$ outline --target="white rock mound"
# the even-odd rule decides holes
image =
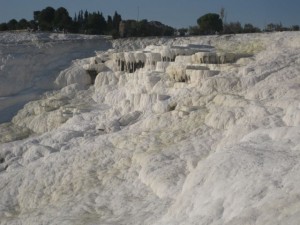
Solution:
[[[71,65],[70,70],[77,66],[78,71],[85,71],[84,76],[95,75],[94,85],[70,84],[55,92],[45,94],[42,100],[28,103],[13,120],[12,125],[5,125],[5,141],[11,141],[0,145],[0,224],[28,224],[32,225],[47,224],[101,224],[190,225],[194,224],[233,225],[299,224],[300,148],[299,106],[300,94],[300,82],[299,78],[300,64],[299,32],[289,33],[277,33],[204,37],[188,37],[172,39],[114,40],[115,49],[104,52],[97,52],[96,56]],[[13,141],[14,136],[20,139],[30,136],[22,140]]]

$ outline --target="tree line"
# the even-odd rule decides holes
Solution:
[[[150,21],[150,22],[144,19],[140,21],[132,20],[121,21],[120,24],[119,29],[119,33],[120,37],[138,37],[157,36],[173,36],[175,33],[175,29],[169,26],[165,25],[160,22],[156,21]]]
[[[120,24],[122,20],[121,32],[123,37],[150,36],[158,36],[173,35],[175,30],[171,27],[165,25],[159,22],[149,22],[146,20],[137,21],[131,20],[123,21],[121,16],[116,10],[113,16],[108,15],[106,19],[101,12],[90,12],[81,10],[72,18],[66,8],[61,7],[55,10],[53,7],[47,7],[40,11],[33,11],[33,20],[27,21],[26,19],[22,19],[19,21],[13,19],[6,23],[0,23],[0,31],[17,30],[21,30],[26,29],[32,31],[38,31],[65,32],[85,34],[110,35],[114,37],[120,37]]]
[[[0,31],[13,30],[17,30],[28,29],[34,31],[44,31],[67,32],[75,33],[94,34],[112,34],[118,32],[119,26],[120,21],[122,20],[121,15],[115,12],[113,16],[108,16],[106,20],[101,12],[90,12],[81,10],[75,14],[74,19],[70,16],[68,11],[63,6],[55,10],[55,9],[51,7],[47,7],[40,11],[33,11],[33,20],[27,21],[26,19],[22,19],[18,21],[14,19],[10,20],[8,23],[4,23],[0,24]]]
[[[208,13],[198,18],[196,26],[191,26],[188,28],[182,28],[177,30],[158,21],[136,20],[122,20],[121,14],[118,14],[116,10],[113,16],[108,15],[106,19],[101,12],[90,12],[81,10],[72,18],[67,10],[62,7],[55,9],[51,7],[46,7],[45,9],[33,12],[33,20],[28,21],[24,19],[19,20],[13,19],[6,23],[0,23],[0,31],[15,30],[22,30],[26,29],[32,31],[38,31],[65,32],[86,34],[111,35],[115,38],[122,37],[134,37],[157,36],[190,35],[227,34],[250,33],[255,33],[264,31],[268,32],[275,31],[300,31],[298,24],[288,28],[283,26],[281,23],[277,24],[271,23],[266,26],[264,30],[254,26],[250,23],[246,23],[243,27],[240,22],[224,22],[225,10],[223,7],[219,14],[215,13]]]
[[[217,34],[215,33],[222,34],[228,34],[251,33],[268,32],[277,31],[299,31],[299,25],[294,25],[290,27],[284,27],[281,23],[277,24],[272,23],[268,24],[262,31],[260,28],[256,27],[250,23],[246,23],[243,27],[240,22],[229,22],[231,23],[223,22],[225,14],[224,9],[225,8],[221,8],[220,14],[213,13],[209,13],[202,16],[198,18],[197,22],[197,26],[191,26],[188,28],[182,28],[178,30],[179,34],[183,35],[187,33],[190,35],[198,35]]]

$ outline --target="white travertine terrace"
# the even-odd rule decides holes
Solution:
[[[92,225],[96,224],[113,225],[298,225],[300,220],[299,198],[300,192],[300,32],[274,32],[270,33],[170,38],[144,38],[111,40],[114,49],[108,46],[93,57],[71,61],[63,57],[69,68],[63,67],[53,80],[45,78],[48,83],[54,82],[60,88],[46,93],[37,101],[29,101],[8,124],[0,124],[0,225]],[[52,71],[53,65],[44,68],[45,63],[19,64],[21,56],[18,61],[2,62],[4,70],[20,71],[36,66],[47,75]],[[16,44],[19,53],[25,48],[27,58],[30,47]],[[0,86],[7,85],[5,89],[9,91],[9,82],[0,82]],[[6,39],[19,38],[19,34],[12,34]],[[96,74],[93,86],[91,78]],[[249,53],[254,55],[244,59]],[[6,35],[1,33],[0,40]],[[50,45],[43,42],[39,45]]]
[[[216,75],[219,71],[210,71],[210,67],[217,67],[221,68],[221,66],[214,66],[212,65],[233,64],[238,60],[239,56],[235,54],[231,53],[217,52],[212,46],[190,45],[186,45],[184,46],[149,46],[145,48],[145,51],[131,52],[122,52],[113,54],[113,58],[116,70],[132,73],[138,69],[147,68],[145,69],[156,70],[162,72],[166,72],[173,79],[177,82],[199,82],[200,78]],[[202,65],[208,65],[205,67]]]

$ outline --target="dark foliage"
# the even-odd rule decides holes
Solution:
[[[293,31],[293,28],[290,28],[284,27],[281,23],[277,24],[271,23],[267,25],[264,31],[268,32],[277,31],[289,31],[289,30]]]
[[[299,31],[300,30],[300,26],[298,25],[293,25],[291,28],[292,31]]]
[[[61,7],[57,9],[54,14],[53,25],[54,25],[54,29],[61,30],[67,29],[68,30],[72,30],[73,26],[72,27],[73,23],[72,18],[70,17],[68,12],[65,8]]]
[[[189,29],[189,34],[192,35],[201,35],[201,32],[199,26],[190,26]]]
[[[165,25],[157,21],[153,21],[149,22],[146,20],[137,21],[135,20],[128,20],[126,21],[122,21],[119,28],[121,37],[136,37],[157,36],[170,36],[174,35],[175,30],[171,27]]]
[[[121,21],[122,21],[122,19],[121,15],[119,15],[115,10],[115,13],[112,20],[113,28],[113,30],[119,30],[119,26]]]
[[[18,22],[18,26],[17,24],[18,29],[22,29],[20,30],[24,29],[28,29],[26,28],[30,27],[30,21],[29,23],[26,19],[22,19]]]
[[[76,33],[93,34],[107,34],[108,28],[107,23],[103,15],[99,11],[97,12],[90,13],[87,11],[83,12],[82,10],[78,12],[78,16],[75,16],[74,21],[75,31]]]
[[[0,31],[5,31],[9,30],[7,23],[1,23],[0,26]]]
[[[243,33],[258,33],[262,31],[257,27],[254,27],[252,24],[248,23],[244,25]]]
[[[53,30],[55,14],[55,9],[51,7],[47,7],[38,14],[38,24],[41,30],[44,30],[49,31]]]
[[[185,36],[187,34],[188,30],[187,28],[181,28],[177,30],[179,36]]]
[[[222,20],[219,15],[219,14],[212,13],[208,13],[199,18],[198,18],[197,22],[200,29],[200,32],[204,34],[214,34],[217,32],[221,32],[223,28],[223,24]]]
[[[223,27],[223,33],[226,34],[234,34],[243,33],[243,28],[240,23],[241,22],[230,22],[232,23],[224,24]]]
[[[113,38],[119,38],[121,30],[122,36],[131,37],[160,36],[167,36],[174,35],[174,29],[159,22],[155,21],[148,22],[147,20],[136,21],[132,20],[122,21],[122,16],[115,11],[114,16],[109,16],[105,19],[102,13],[98,12],[90,12],[82,10],[75,14],[74,18],[71,18],[66,8],[61,7],[55,10],[53,7],[47,7],[40,11],[33,11],[33,21],[27,21],[23,19],[19,21],[12,20],[7,23],[0,24],[0,31],[10,30],[25,29],[47,31],[66,32],[90,34],[112,35]]]
[[[260,28],[254,27],[252,24],[246,23],[243,28],[240,22],[223,23],[222,19],[225,17],[224,9],[221,9],[220,15],[213,13],[209,13],[202,16],[197,20],[198,26],[192,26],[188,28],[183,28],[176,30],[169,26],[165,25],[158,21],[136,20],[129,20],[123,21],[121,16],[116,10],[113,16],[108,15],[106,20],[101,12],[90,12],[82,10],[75,14],[74,18],[71,18],[66,8],[61,7],[55,10],[53,7],[46,7],[45,9],[33,12],[33,20],[29,21],[22,19],[19,21],[13,19],[6,23],[0,23],[0,31],[15,30],[22,30],[27,29],[33,31],[38,30],[56,32],[67,32],[87,34],[93,34],[110,35],[114,38],[125,37],[167,36],[172,36],[176,33],[181,36],[188,34],[191,35],[203,35],[219,33],[227,34],[250,33],[261,32]],[[288,30],[293,31],[300,31],[299,25],[295,25],[289,28],[283,27],[281,23],[277,24],[269,23],[264,30],[268,32],[275,31],[284,31]]]
[[[11,20],[7,23],[7,26],[10,31],[11,30],[17,30],[18,28],[18,24],[17,20],[13,19]]]

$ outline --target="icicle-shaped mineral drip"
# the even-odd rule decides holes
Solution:
[[[119,71],[123,71],[125,69],[123,68],[122,67],[122,63],[123,65],[125,60],[124,55],[124,53],[113,53],[112,57],[114,61],[117,66],[117,70]]]
[[[170,63],[170,65],[166,68],[166,72],[174,81],[179,82],[187,82],[186,69],[186,65],[180,64]]]
[[[226,63],[226,58],[224,53],[217,53],[217,62],[218,64],[222,64]]]
[[[145,64],[146,60],[146,56],[144,52],[135,52],[135,57],[136,63],[135,61],[136,65],[136,69],[143,68]]]
[[[168,46],[164,46],[161,51],[161,56],[163,61],[168,61],[166,62],[174,61],[175,57],[175,54],[173,50]]]
[[[113,53],[112,56],[113,62],[114,60],[114,65],[118,64],[117,65],[118,68],[116,69],[119,70],[119,60],[120,62],[118,55],[118,53]]]
[[[144,54],[146,55],[146,64],[147,68],[154,70],[156,67],[156,63],[160,61],[161,61],[161,54],[159,53],[153,53],[148,52]]]
[[[203,58],[205,53],[206,52],[200,52],[196,53],[194,56],[193,54],[193,59],[195,64],[203,64],[204,62]]]
[[[125,61],[127,66],[126,67],[126,72],[132,73],[134,69],[133,63],[134,65],[135,61],[135,57],[133,52],[126,52],[124,53]]]

